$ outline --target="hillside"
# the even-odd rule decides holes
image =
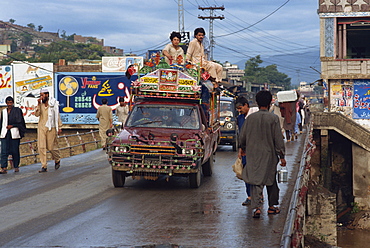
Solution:
[[[263,67],[273,64],[277,65],[279,71],[288,75],[291,79],[292,85],[298,85],[300,81],[313,82],[320,78],[320,74],[314,70],[309,67],[312,67],[318,71],[321,71],[320,67],[320,63],[319,50],[316,50],[303,53],[297,53],[285,55],[277,55],[269,57],[260,57],[264,61],[262,64]],[[247,60],[242,60],[235,62],[240,69],[244,69]]]

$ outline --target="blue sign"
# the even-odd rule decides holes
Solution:
[[[119,104],[119,98],[124,96],[125,102],[129,102],[131,82],[137,79],[136,74],[129,79],[122,73],[103,73],[101,72],[77,73],[64,72],[55,74],[55,91],[56,89],[55,95],[60,104],[60,113],[63,124],[99,124],[96,115],[97,110],[102,104],[101,102],[105,97],[108,101],[108,105],[112,108],[113,112]]]
[[[353,106],[353,118],[356,119],[370,119],[370,80],[354,80],[354,85]]]

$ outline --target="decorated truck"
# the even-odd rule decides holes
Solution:
[[[150,71],[143,76],[139,76],[137,80],[132,83],[131,87],[133,99],[133,106],[127,119],[119,133],[115,133],[111,138],[107,152],[112,169],[112,179],[115,187],[123,187],[125,183],[125,178],[130,176],[134,179],[141,179],[156,180],[161,177],[165,177],[167,181],[174,176],[188,177],[190,188],[199,188],[203,176],[211,176],[214,161],[214,157],[220,137],[219,106],[219,93],[214,90],[211,82],[202,80],[198,69],[161,68]]]

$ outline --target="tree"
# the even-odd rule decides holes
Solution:
[[[241,79],[246,81],[258,84],[274,84],[278,86],[282,86],[286,89],[290,89],[291,80],[286,74],[279,72],[276,65],[270,65],[266,67],[259,66],[264,62],[259,55],[250,59],[246,62],[245,66],[245,70],[244,77]]]
[[[14,24],[16,20],[12,19],[9,19],[9,22],[12,24]]]
[[[44,28],[43,27],[42,25],[38,25],[38,30],[37,28],[38,32],[42,32],[40,31]]]
[[[30,29],[35,29],[35,25],[33,23],[29,23],[28,25],[27,23],[27,27],[32,28]]]

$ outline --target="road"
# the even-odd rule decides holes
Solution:
[[[267,204],[266,200],[261,219],[252,219],[252,209],[241,205],[245,198],[245,187],[243,182],[236,178],[231,168],[238,154],[228,146],[220,146],[216,155],[213,177],[205,177],[200,188],[190,189],[186,178],[171,178],[169,182],[163,179],[155,181],[126,179],[125,188],[114,188],[112,184],[111,173],[106,154],[101,149],[63,159],[61,168],[56,172],[49,161],[49,172],[41,174],[37,172],[41,164],[34,164],[21,167],[20,172],[15,174],[11,169],[6,175],[0,175],[0,211],[1,215],[0,234],[0,247],[7,247],[187,247],[279,247],[280,241],[289,204],[290,196],[299,162],[304,137],[300,136],[298,141],[286,143],[288,168],[290,175],[289,183],[279,183],[282,214],[274,216],[267,215]]]

